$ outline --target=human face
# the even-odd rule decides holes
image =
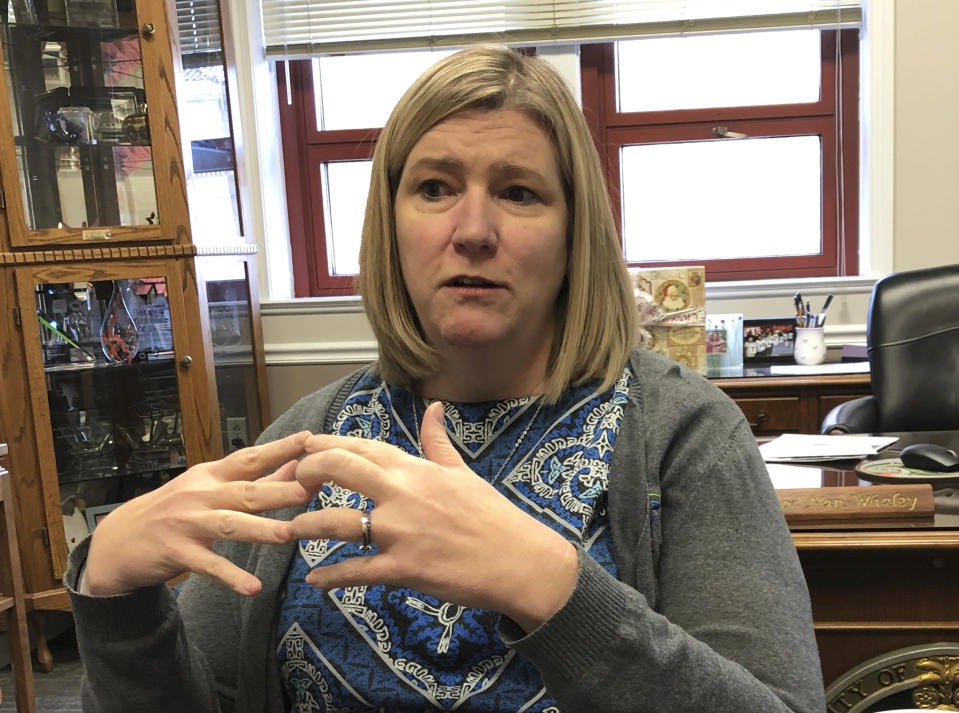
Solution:
[[[543,130],[524,114],[512,110],[462,112],[439,123],[421,137],[407,157],[395,199],[396,235],[405,284],[429,342],[442,352],[446,347],[504,347],[519,360],[537,356],[544,361],[552,346],[557,298],[567,270],[567,207],[554,146]]]

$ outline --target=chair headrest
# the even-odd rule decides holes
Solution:
[[[896,273],[880,279],[874,286],[870,302],[867,330],[867,343],[870,349],[919,339],[955,329],[959,330],[959,265],[949,265],[931,268]]]

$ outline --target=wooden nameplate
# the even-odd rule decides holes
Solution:
[[[875,519],[927,518],[934,516],[935,507],[932,486],[928,484],[908,484],[904,485],[883,485],[789,489],[777,489],[777,494],[787,521],[791,523],[809,521],[868,518]]]

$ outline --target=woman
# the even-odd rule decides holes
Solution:
[[[737,713],[823,710],[824,702],[805,582],[776,498],[744,418],[735,405],[702,378],[650,352],[633,352],[635,309],[595,151],[581,113],[558,76],[544,64],[502,48],[467,49],[440,62],[410,88],[387,123],[375,151],[361,254],[361,293],[380,348],[378,364],[304,398],[267,430],[258,446],[191,469],[163,487],[115,510],[71,557],[69,584],[86,557],[84,576],[72,596],[87,677],[84,694],[90,710],[291,711],[728,711]],[[184,571],[197,572],[175,602],[163,582]]]

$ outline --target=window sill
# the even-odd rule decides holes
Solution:
[[[810,296],[832,294],[837,295],[870,293],[877,278],[855,276],[851,277],[831,277],[776,279],[711,282],[707,280],[706,289],[707,302],[711,299],[741,299],[791,297],[797,291]],[[359,296],[335,296],[331,297],[316,297],[266,301],[260,304],[262,316],[326,314],[363,314],[362,301]]]

